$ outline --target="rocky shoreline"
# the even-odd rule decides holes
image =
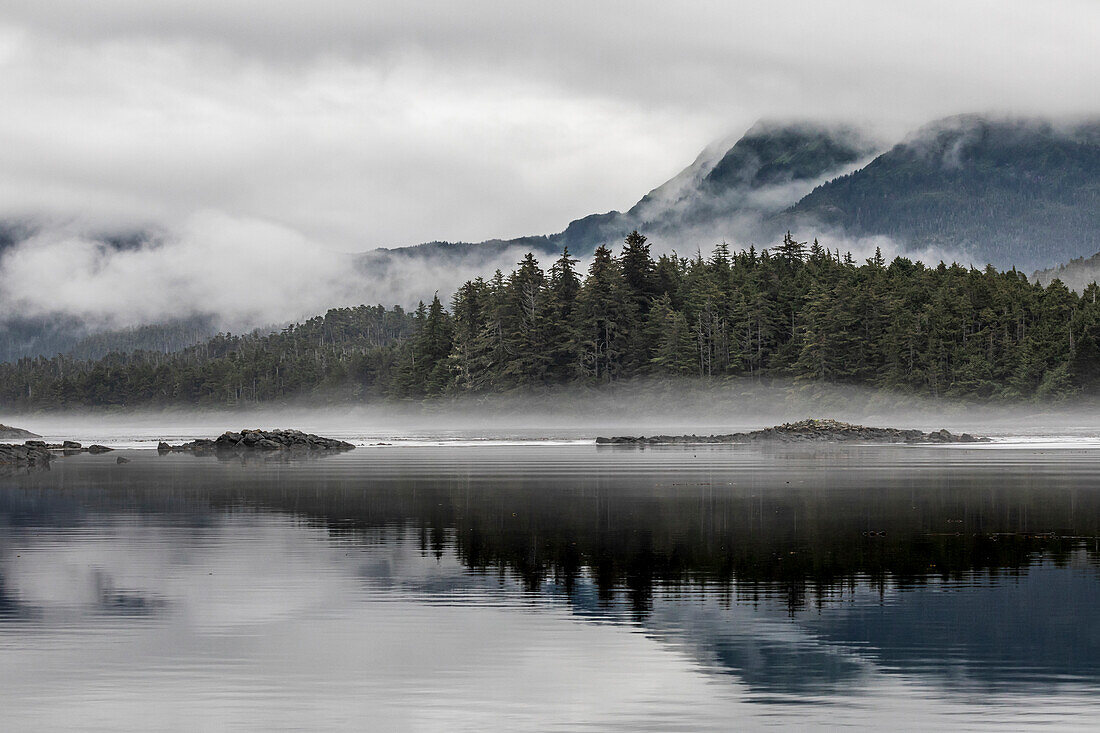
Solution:
[[[0,444],[0,465],[33,467],[34,468],[48,467],[50,462],[55,458],[54,454],[43,445],[9,444]]]
[[[21,444],[0,443],[0,466],[6,474],[21,470],[49,470],[50,462],[60,455],[67,456],[83,453],[98,454],[109,452],[114,449],[100,445],[84,446],[76,441],[65,441],[59,444],[48,444],[41,440],[28,440]]]
[[[162,441],[158,445],[158,454],[185,453],[199,456],[216,455],[221,457],[259,455],[293,457],[346,451],[355,448],[352,443],[294,430],[246,430],[238,432],[227,432],[214,439],[200,439],[174,446]],[[42,440],[27,440],[22,443],[0,443],[0,468],[5,472],[39,469],[48,470],[52,461],[60,456],[69,456],[83,453],[96,454],[111,452],[112,448],[96,444],[85,446],[78,442],[69,440],[50,445]],[[117,463],[130,463],[129,459],[119,457]]]
[[[908,429],[870,427],[823,419],[809,419],[754,431],[707,436],[691,435],[680,435],[597,437],[595,442],[599,445],[722,444],[746,444],[762,442],[800,443],[807,442],[838,442],[932,444],[990,442],[989,438],[974,436],[968,433],[954,434],[944,429],[930,432]]]
[[[161,455],[180,452],[198,455],[227,454],[238,454],[258,452],[297,451],[345,451],[354,448],[353,444],[347,442],[294,430],[251,430],[247,429],[239,432],[227,432],[215,439],[200,439],[176,446],[163,442],[158,443],[158,451]]]

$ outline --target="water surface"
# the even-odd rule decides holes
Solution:
[[[49,472],[0,477],[0,721],[4,730],[720,730],[794,726],[981,729],[1014,728],[1094,729],[1100,722],[1100,481],[1100,451],[1093,447],[675,447],[667,449],[521,444],[517,445],[378,447],[302,462],[216,460],[138,450],[60,459]]]

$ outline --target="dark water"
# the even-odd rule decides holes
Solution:
[[[1013,728],[1094,729],[1100,724],[1100,450],[893,447],[768,450],[737,448],[645,450],[583,446],[383,447],[304,462],[231,462],[129,450],[130,464],[116,465],[116,454],[62,458],[50,472],[0,478],[0,730],[722,730],[779,727],[870,727],[894,730]]]

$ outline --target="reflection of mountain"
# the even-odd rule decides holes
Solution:
[[[689,653],[708,669],[733,675],[758,693],[790,695],[825,694],[868,677],[875,670],[894,670],[963,691],[965,687],[1001,692],[1036,688],[1036,682],[1100,681],[1100,627],[1081,618],[1081,609],[1100,608],[1100,587],[1093,568],[1072,570],[1046,563],[1028,567],[1024,572],[967,575],[956,580],[915,588],[888,587],[881,593],[859,585],[840,592],[814,611],[789,618],[762,596],[759,603],[731,602],[718,590],[697,594],[657,593],[651,610],[639,622],[647,633]],[[632,622],[630,608],[601,602],[582,588],[571,600],[583,616]]]
[[[596,593],[586,593],[583,585],[569,597],[578,613],[588,618],[638,624],[649,635],[691,656],[704,668],[715,673],[733,675],[755,692],[788,695],[824,694],[851,683],[868,674],[872,665],[862,650],[856,649],[842,639],[826,640],[804,627],[802,617],[792,619],[764,597],[758,603],[730,602],[718,591],[700,595],[659,594],[650,611],[642,619],[634,619],[628,607],[600,601]]]
[[[1045,681],[1100,680],[1100,627],[1082,610],[1100,608],[1100,589],[1094,567],[1067,568],[1047,563],[1020,573],[998,573],[914,592],[892,593],[883,604],[841,605],[834,611],[804,620],[810,633],[830,643],[841,643],[862,649],[879,665],[923,676],[935,676],[956,685],[966,682],[994,688],[1023,688],[1042,677]]]

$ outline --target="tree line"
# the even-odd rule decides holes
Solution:
[[[607,246],[597,248],[585,273],[567,249],[546,269],[529,253],[509,272],[464,282],[445,307],[438,295],[412,312],[379,306],[337,309],[274,334],[224,335],[177,353],[114,353],[96,361],[64,357],[26,359],[0,366],[0,400],[6,409],[155,404],[232,404],[286,400],[299,397],[339,401],[388,398],[423,399],[570,384],[598,385],[636,377],[788,379],[808,390],[824,384],[852,384],[927,396],[993,400],[1058,399],[1100,389],[1100,307],[1095,283],[1077,294],[1056,280],[1044,287],[1018,272],[940,264],[932,267],[900,256],[887,264],[879,251],[866,261],[787,235],[776,248],[734,251],[719,243],[709,256],[653,255],[645,236],[633,231],[616,256]]]

